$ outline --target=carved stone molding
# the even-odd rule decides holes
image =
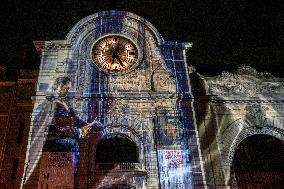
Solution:
[[[45,46],[45,41],[33,41],[33,45],[34,45],[38,54],[41,55],[43,50],[44,50]]]
[[[284,79],[277,78],[267,73],[259,73],[254,69],[248,66],[241,66],[235,73],[223,72],[220,76],[213,78],[205,78],[206,82],[208,86],[208,92],[210,95],[229,96],[233,96],[235,95],[247,97],[254,97],[259,95],[264,96],[280,95],[284,93]]]
[[[70,44],[58,43],[50,42],[46,42],[46,44],[45,49],[48,50],[67,50],[71,49],[72,46]]]
[[[73,46],[75,43],[79,35],[81,35],[81,32],[82,34],[84,30],[91,25],[94,25],[96,20],[96,16],[95,18],[92,18],[87,21],[84,22],[84,24],[77,27],[75,32],[71,34],[73,35],[72,36],[70,40],[70,44]]]
[[[267,123],[265,116],[266,114],[265,110],[266,112],[268,109],[269,108],[259,105],[261,104],[252,104],[254,105],[246,106],[245,109],[247,111],[246,115],[246,119],[250,122],[250,125],[254,125],[258,128],[264,127]]]
[[[247,104],[264,103],[284,103],[284,100],[274,99],[249,99],[251,100],[245,99],[234,99],[230,100],[222,99],[212,99],[211,101],[216,103],[231,104]]]
[[[114,18],[113,15],[116,15],[116,19],[118,18],[123,20],[123,27],[128,26],[126,27],[137,29],[142,25],[144,25],[143,30],[147,30],[154,34],[157,41],[159,42],[163,39],[153,25],[141,17],[132,13],[130,13],[122,11],[104,11],[106,12],[102,12],[99,14],[94,14],[87,17],[78,22],[73,28],[67,36],[67,41],[73,46],[77,43],[79,38],[82,37],[81,35],[96,25],[100,27],[102,19],[104,22],[102,23],[105,23],[112,22]],[[110,27],[115,27],[110,24],[109,28]]]
[[[142,70],[138,69],[135,70],[131,72],[126,75],[118,76],[120,77],[110,76],[109,79],[109,83],[111,83],[110,87],[112,88],[108,89],[112,92],[125,91],[132,91],[137,90],[135,91],[146,90],[150,90],[150,82],[146,72]]]

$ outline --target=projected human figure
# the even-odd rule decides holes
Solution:
[[[67,94],[71,86],[71,82],[70,78],[66,77],[58,77],[55,81],[53,89],[56,93],[56,97],[53,101],[53,105],[52,109],[54,116],[51,123],[49,127],[48,133],[44,147],[44,151],[60,151],[58,152],[67,151],[71,151],[78,152],[78,140],[85,137],[91,133],[93,129],[99,130],[103,130],[103,126],[100,122],[95,119],[92,123],[87,123],[82,121],[75,113],[73,109],[67,99]]]
[[[104,126],[96,119],[90,123],[85,122],[80,119],[73,109],[68,100],[67,94],[72,85],[70,77],[57,77],[52,88],[53,94],[46,99],[41,105],[39,105],[36,112],[38,112],[32,123],[33,125],[30,140],[31,140],[30,147],[28,154],[28,162],[30,162],[26,169],[27,172],[25,176],[26,182],[36,171],[36,167],[40,167],[39,184],[46,187],[48,183],[45,183],[47,172],[42,168],[47,167],[55,170],[67,163],[68,161],[73,163],[72,169],[76,178],[79,155],[79,140],[85,138],[94,132],[100,132],[104,130]],[[63,176],[67,170],[62,169],[61,173],[57,177]],[[58,171],[51,171],[52,173],[59,172]],[[51,180],[51,174],[48,179]],[[42,175],[46,176],[41,179]],[[76,183],[73,184],[76,188]]]

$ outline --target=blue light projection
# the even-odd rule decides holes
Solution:
[[[144,19],[134,14],[120,11],[108,11],[92,15],[80,21],[69,33],[64,43],[69,45],[66,49],[62,48],[63,44],[54,47],[46,48],[39,76],[38,91],[37,101],[37,105],[34,110],[26,159],[27,164],[23,178],[23,187],[28,188],[37,185],[43,188],[61,187],[75,188],[84,183],[88,183],[88,188],[100,188],[125,185],[138,188],[159,187],[165,189],[192,189],[192,169],[190,159],[192,155],[189,146],[189,130],[194,130],[194,124],[191,103],[191,94],[187,68],[184,55],[185,43],[171,42],[165,41],[154,27]],[[132,40],[140,52],[139,65],[128,73],[118,74],[110,74],[99,69],[92,60],[91,54],[93,46],[98,40],[107,35],[119,35]],[[96,146],[102,139],[112,138],[110,136],[120,136],[128,138],[136,145],[138,162],[112,162],[108,164],[100,164],[95,161]],[[79,176],[87,171],[87,177]],[[67,158],[53,158],[63,156]],[[59,42],[54,40],[54,44]],[[80,184],[80,179],[84,179]],[[85,161],[86,157],[90,158]]]
[[[160,184],[161,188],[169,189],[173,188],[184,189],[188,189],[192,188],[191,185],[191,167],[188,162],[188,157],[189,151],[187,150],[158,150],[159,163],[160,179]]]

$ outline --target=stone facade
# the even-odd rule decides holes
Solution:
[[[185,48],[190,48],[191,44],[172,41],[165,41],[151,24],[144,19],[131,13],[116,11],[108,11],[95,14],[83,19],[75,25],[63,41],[47,41],[43,44],[37,41],[42,52],[42,58],[36,92],[35,108],[33,114],[29,141],[33,140],[33,127],[36,121],[37,108],[47,97],[55,79],[61,76],[67,76],[72,79],[72,86],[69,95],[69,99],[81,120],[88,122],[96,118],[106,127],[103,136],[95,136],[80,142],[80,155],[77,179],[79,188],[98,188],[117,187],[124,185],[135,188],[173,188],[187,189],[195,186],[202,188],[204,184],[197,134],[193,115],[191,90],[187,65],[185,61]],[[111,34],[123,36],[134,42],[140,53],[140,63],[133,71],[123,74],[109,74],[99,69],[93,62],[91,52],[93,46],[100,38]],[[102,165],[96,162],[97,146],[101,140],[116,136],[124,137],[134,142],[137,147],[138,155],[138,162],[134,164],[128,164]],[[23,188],[31,188],[38,184],[38,172],[31,182],[25,183],[29,174],[25,172],[23,180]],[[37,161],[26,158],[29,167],[36,167]],[[27,157],[30,152],[28,148]]]
[[[33,129],[37,123],[38,110],[46,99],[52,97],[50,90],[57,77],[68,76],[72,81],[72,86],[67,98],[81,121],[89,122],[97,118],[105,127],[104,131],[80,141],[80,153],[78,169],[76,177],[76,188],[146,188],[152,189],[161,188],[166,189],[237,188],[231,168],[236,149],[244,139],[257,134],[269,135],[283,141],[284,137],[284,115],[283,108],[284,80],[265,73],[258,73],[252,67],[242,66],[234,73],[224,72],[219,76],[209,78],[199,75],[185,60],[185,50],[191,47],[191,43],[182,43],[174,41],[165,41],[154,27],[146,20],[134,14],[120,11],[108,11],[94,14],[79,21],[63,40],[33,42],[41,56],[41,62],[39,73],[32,71],[20,71],[16,81],[0,81],[0,118],[1,126],[0,135],[2,139],[0,145],[0,183],[2,188],[38,188],[41,179],[49,180],[47,175],[40,175],[40,169],[36,167],[31,180],[29,175],[30,167],[35,167],[42,157],[38,156],[33,159],[29,159],[31,141],[34,141]],[[139,64],[133,71],[123,74],[109,74],[99,69],[93,62],[91,52],[93,45],[101,38],[108,35],[118,35],[126,37],[136,44],[141,55]],[[99,152],[98,147],[103,140],[123,138],[134,144],[137,154],[137,162],[125,162],[99,163],[96,158]],[[38,141],[39,145],[45,142],[45,131],[41,132]]]
[[[231,168],[235,151],[237,147],[245,138],[258,134],[263,134],[272,136],[283,141],[284,137],[283,123],[284,119],[283,104],[284,80],[280,78],[276,78],[267,73],[259,73],[253,68],[246,66],[241,66],[235,73],[223,72],[222,75],[215,77],[204,77],[195,73],[192,73],[193,92],[195,97],[195,106],[196,116],[199,133],[201,140],[202,155],[204,160],[204,167],[206,175],[206,179],[208,187],[213,187],[228,188],[232,187],[231,176]]]

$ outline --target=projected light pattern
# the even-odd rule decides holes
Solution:
[[[159,166],[160,172],[160,176],[161,188],[168,189],[174,188],[181,189],[188,189],[192,188],[191,185],[191,167],[188,163],[188,150],[158,150],[158,155],[160,162],[159,161],[160,167]]]
[[[24,188],[32,188],[35,184],[40,187],[99,188],[120,187],[120,186],[140,188],[159,187],[166,189],[178,188],[183,189],[192,188],[193,175],[189,156],[198,156],[198,146],[191,102],[191,94],[187,68],[183,51],[191,44],[164,41],[160,35],[152,25],[139,16],[130,13],[117,11],[110,11],[92,15],[78,22],[70,32],[64,42],[65,46],[59,41],[53,41],[46,47],[38,80],[38,88],[36,102],[36,106],[34,110],[30,134],[30,143],[27,154],[27,165],[23,181]],[[92,59],[92,49],[98,40],[108,36],[115,38],[116,35],[132,41],[138,48],[134,50],[139,56],[134,68],[126,72],[114,75],[95,66]],[[121,142],[119,148],[123,151],[118,160],[114,159],[110,162],[96,162],[96,156],[103,157],[109,150],[101,150],[97,148],[100,141],[106,141],[110,149],[117,138],[124,138],[120,141],[132,141],[136,153],[127,153],[127,145]],[[123,156],[135,154],[136,162],[127,162],[130,158]],[[196,171],[201,173],[199,162],[195,161]],[[57,58],[53,58],[55,50]],[[62,178],[62,182],[58,181],[58,177]],[[64,153],[67,158],[63,161]],[[113,55],[115,59],[116,51]],[[188,149],[192,146],[192,151]]]
[[[266,155],[264,149],[268,146],[262,146],[264,150],[256,149],[252,149],[255,147],[249,146],[252,151],[247,151],[247,147],[240,148],[247,154],[241,154],[242,164],[242,174],[234,172],[234,159],[237,158],[236,151],[241,143],[246,140],[250,141],[252,137],[261,138],[261,135],[269,135],[269,138],[276,140],[284,140],[283,127],[284,126],[283,111],[283,95],[284,83],[282,78],[276,78],[268,73],[257,72],[254,68],[247,66],[242,66],[232,73],[225,71],[221,75],[214,77],[204,77],[197,74],[192,82],[195,87],[194,95],[196,100],[194,105],[196,112],[196,120],[198,127],[201,132],[200,137],[203,142],[201,149],[204,157],[210,157],[203,161],[206,174],[217,174],[220,182],[229,187],[248,188],[248,187],[257,188],[278,188],[277,185],[281,185],[278,178],[279,172],[270,165],[271,161],[264,158]],[[263,181],[257,182],[253,175],[257,174],[259,178],[263,176],[270,178]],[[252,158],[255,154],[251,154],[253,150],[258,150],[264,156],[258,156],[257,159]],[[235,180],[243,174],[248,176],[239,183]],[[207,178],[208,185],[215,185],[214,181]],[[268,166],[272,170],[261,172]],[[263,162],[255,167],[255,162]],[[253,163],[249,163],[248,159],[252,159]],[[248,170],[252,166],[255,168]],[[246,171],[243,170],[246,166]]]

